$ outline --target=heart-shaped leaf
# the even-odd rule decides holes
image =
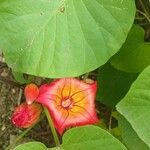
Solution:
[[[55,77],[77,76],[95,69],[103,64],[113,55],[117,52],[125,40],[128,32],[133,22],[135,13],[135,7],[134,0],[62,0],[2,0],[0,3],[0,46],[3,50],[8,65],[15,71],[40,76],[57,78]]]
[[[38,142],[27,142],[29,143],[22,144],[16,147],[14,150],[47,150],[46,146],[42,143]]]
[[[95,126],[83,126],[85,127],[74,128],[65,133],[63,137],[63,141],[62,148],[65,150],[93,150],[127,150],[123,144],[118,140],[115,138],[110,134],[107,131]]]
[[[122,137],[123,141],[128,148],[130,150],[135,150],[135,146],[136,146],[136,150],[149,150],[149,147],[141,140],[133,129],[131,125],[129,123],[124,117],[120,115],[119,120],[119,126],[121,129]]]
[[[95,126],[85,126],[81,127],[73,128],[67,131],[63,136],[63,143],[59,147],[47,148],[42,143],[36,142],[31,142],[17,146],[14,150],[93,150],[91,149],[97,150],[101,149],[102,150],[127,150],[124,145],[110,134],[107,131]]]
[[[125,97],[125,98],[121,100],[122,101],[117,104],[117,109],[129,122],[140,138],[150,147],[150,126],[149,128],[150,122],[150,66],[145,69],[133,84],[130,89],[128,93]]]
[[[25,79],[22,73],[20,73],[12,71],[13,76],[18,83],[22,84],[26,84],[30,82],[30,81]]]
[[[140,72],[146,67],[149,65],[150,65],[150,43],[146,42],[144,42],[144,31],[141,27],[137,26],[134,25],[129,33],[128,37],[125,43],[118,53],[112,58],[111,63],[114,67],[120,70],[128,72]]]

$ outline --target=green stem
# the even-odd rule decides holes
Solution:
[[[11,148],[19,141],[31,130],[33,126],[29,127],[31,128],[28,128],[17,137],[13,142],[14,143],[12,143],[4,150],[9,150]]]
[[[56,146],[57,147],[61,146],[60,145],[59,139],[55,128],[51,117],[49,113],[49,112],[45,106],[44,109],[44,110],[47,117],[47,119],[49,123],[49,125],[51,129],[54,139]]]
[[[8,146],[5,150],[9,150],[10,149],[19,141],[32,129],[35,125],[43,119],[45,115],[42,115],[38,122],[30,127],[28,128],[19,135],[13,142],[9,145]]]

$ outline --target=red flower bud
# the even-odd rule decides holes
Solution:
[[[25,88],[25,91],[24,91],[26,99],[27,104],[32,104],[35,99],[36,101],[36,97],[37,98],[39,94],[39,90],[37,86],[35,84],[31,83],[32,84],[28,84]]]
[[[23,128],[27,128],[35,124],[38,120],[42,111],[42,109],[41,105],[36,103],[32,103],[31,105],[25,104],[27,103],[22,103],[22,104],[15,108],[14,112],[11,118],[12,123],[17,127]]]

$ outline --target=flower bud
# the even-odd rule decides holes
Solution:
[[[39,90],[37,86],[35,84],[31,83],[32,84],[28,84],[25,88],[24,94],[25,94],[27,104],[31,104],[35,101],[39,94]]]
[[[33,125],[37,122],[40,117],[41,111],[42,113],[42,108],[40,104],[34,103],[30,104],[32,105],[25,104],[27,103],[22,103],[22,104],[15,108],[14,113],[12,115],[11,120],[13,124],[17,127],[22,128],[27,128]]]

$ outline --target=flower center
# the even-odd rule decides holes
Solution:
[[[72,99],[70,98],[69,98],[62,100],[62,103],[61,104],[63,108],[68,108],[72,107]]]

